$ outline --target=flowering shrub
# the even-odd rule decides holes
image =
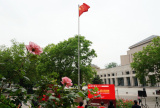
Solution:
[[[77,101],[76,103],[75,100],[77,98],[81,96],[78,94],[82,92],[81,91],[77,92],[76,92],[71,89],[70,89],[65,88],[65,82],[63,86],[59,85],[58,85],[56,81],[52,79],[53,80],[46,78],[48,77],[42,77],[42,80],[36,85],[38,89],[34,95],[34,98],[31,98],[35,101],[39,101],[38,102],[42,107],[47,108],[65,108],[63,107],[67,108],[71,108],[72,105],[73,107],[78,105]]]
[[[46,76],[41,76],[41,80],[37,82],[37,84],[33,87],[36,89],[34,94],[32,96],[27,94],[27,93],[26,89],[22,87],[17,83],[17,86],[14,86],[14,88],[7,88],[6,85],[8,84],[9,80],[0,75],[0,106],[3,106],[3,108],[14,108],[23,103],[23,104],[28,105],[25,103],[30,102],[33,107],[33,108],[37,108],[39,104],[40,105],[45,108],[69,108],[77,106],[79,104],[78,103],[74,101],[79,97],[85,98],[86,96],[84,92],[80,90],[76,89],[78,88],[70,89],[69,87],[73,85],[71,79],[67,77],[63,77],[61,83],[63,84],[62,85],[54,79],[51,78]],[[29,53],[25,54],[27,55],[23,54],[23,49],[20,49],[22,54],[21,56],[18,55],[19,58],[22,64],[19,65],[20,69],[17,68],[13,76],[18,78],[19,77],[14,75],[18,75],[21,77],[25,77],[28,80],[31,80],[26,77],[25,76],[25,73],[27,66],[25,66],[25,64],[27,61],[29,65],[32,62],[26,57],[34,57],[34,60],[43,52],[41,47],[36,44],[32,42],[30,42],[29,45],[26,45],[26,48]],[[6,93],[7,93],[9,97],[7,97],[3,94]]]
[[[131,108],[134,103],[133,100],[131,100],[125,99],[127,100],[123,99],[120,99],[116,100],[116,108]]]

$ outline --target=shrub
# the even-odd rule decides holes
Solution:
[[[120,99],[116,100],[116,108],[131,108],[134,103],[133,100],[131,100],[125,99],[127,100],[123,99]]]

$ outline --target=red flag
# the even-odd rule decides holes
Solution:
[[[79,17],[83,12],[87,12],[90,7],[90,6],[85,3],[82,3],[84,4],[80,6],[79,9]]]

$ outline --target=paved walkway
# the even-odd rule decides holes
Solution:
[[[137,100],[138,98],[138,90],[143,90],[143,88],[141,87],[115,87],[116,97],[116,99],[120,98],[127,99]],[[150,108],[154,108],[156,103],[156,98],[154,97],[158,97],[158,101],[160,104],[160,95],[156,95],[156,90],[159,89],[160,89],[160,88],[156,87],[146,87],[146,94],[147,92],[146,102],[149,107]],[[23,105],[22,108],[30,108],[27,106]],[[142,98],[142,103],[145,104],[144,98],[143,100]],[[88,88],[86,87],[82,88],[84,89]],[[85,106],[85,103],[84,104]]]

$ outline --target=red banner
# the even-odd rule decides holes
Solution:
[[[93,96],[100,95],[102,96],[95,99],[108,99],[115,100],[115,88],[114,84],[88,84],[88,89],[94,89],[96,86],[98,89],[98,90],[95,95],[90,94],[90,93],[89,91],[88,98],[93,98]]]

